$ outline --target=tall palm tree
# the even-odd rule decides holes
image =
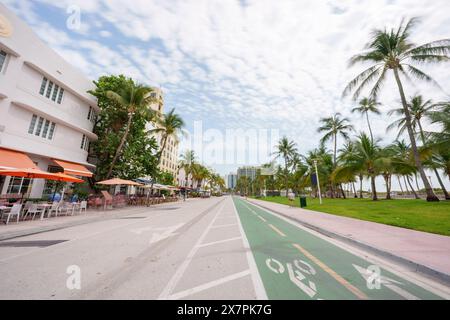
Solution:
[[[352,109],[351,113],[357,112],[366,117],[366,119],[372,142],[373,140],[373,133],[370,124],[369,117],[369,113],[373,113],[379,115],[380,113],[378,106],[381,104],[375,100],[374,99],[366,97],[359,101],[359,106]]]
[[[423,146],[428,146],[428,142],[426,138],[425,132],[423,128],[422,121],[425,117],[430,117],[433,112],[437,107],[437,104],[433,104],[432,100],[425,100],[422,95],[413,96],[408,104],[411,116],[411,123],[414,133],[419,135],[422,142]],[[392,110],[388,112],[389,116],[394,114],[402,116],[389,125],[387,129],[389,130],[396,126],[399,130],[399,135],[403,133],[406,129],[406,119],[403,108],[398,108]],[[444,185],[437,169],[433,162],[433,157],[430,157],[424,164],[432,170],[433,170],[435,174],[443,192],[446,199],[450,199],[450,196],[447,191]]]
[[[184,169],[185,173],[185,186],[187,189],[188,185],[189,176],[192,175],[193,168],[196,162],[196,159],[195,154],[193,150],[186,150],[181,156],[181,158],[179,163],[179,167]]]
[[[125,82],[123,86],[117,91],[107,91],[107,97],[121,106],[126,109],[128,118],[124,130],[122,137],[110,165],[106,178],[110,178],[115,165],[124,148],[130,129],[134,116],[139,113],[153,114],[149,105],[155,99],[150,95],[154,90],[150,87],[129,82]]]
[[[405,25],[403,20],[397,30],[374,30],[372,34],[372,39],[366,46],[366,51],[351,58],[350,65],[358,63],[370,62],[375,64],[362,72],[348,84],[343,93],[345,96],[354,90],[354,100],[360,95],[361,91],[372,83],[376,78],[376,81],[370,92],[370,97],[376,99],[389,71],[392,71],[398,88],[402,104],[405,114],[406,126],[410,140],[415,162],[425,187],[427,194],[427,201],[440,201],[434,193],[424,171],[418,150],[411,122],[411,116],[409,111],[405,93],[400,77],[400,73],[407,78],[411,76],[415,78],[437,84],[431,77],[416,67],[414,63],[437,63],[450,60],[450,39],[439,40],[417,46],[412,43],[410,39],[412,28],[420,21],[416,18],[412,18]]]
[[[161,135],[161,144],[159,152],[157,154],[157,163],[160,164],[162,155],[166,147],[167,142],[169,138],[173,138],[173,139],[177,140],[179,134],[183,134],[183,128],[185,124],[183,120],[179,115],[175,113],[175,109],[173,109],[166,114],[159,116],[156,120],[156,128],[149,131],[153,133],[157,133]]]
[[[285,166],[284,170],[285,180],[284,178],[285,184],[284,184],[286,191],[286,197],[288,197],[288,191],[289,167],[289,163],[293,156],[297,153],[296,146],[295,142],[291,141],[289,141],[287,137],[283,137],[278,143],[276,147],[276,151],[274,153],[276,156],[276,158],[283,158]]]
[[[325,118],[321,118],[320,121],[322,124],[322,126],[318,128],[318,132],[324,132],[325,134],[321,139],[321,143],[323,144],[330,140],[333,140],[334,147],[334,151],[333,162],[336,166],[337,156],[337,140],[338,134],[345,139],[348,140],[349,136],[348,133],[354,130],[352,125],[348,124],[349,120],[348,118],[341,118],[341,113],[336,113],[331,117]]]

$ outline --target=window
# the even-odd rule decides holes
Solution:
[[[49,134],[47,138],[50,140],[52,140],[54,133],[56,124],[53,121],[52,123]]]
[[[40,117],[39,120],[36,131],[35,130],[35,135],[38,136],[40,136],[43,122],[44,120],[44,118]]]
[[[43,138],[47,138],[48,140],[52,140],[56,124],[47,119],[42,118],[44,117],[39,117],[39,120],[37,115],[33,115],[30,124],[28,131],[29,134],[34,134],[35,136],[39,136]]]
[[[10,180],[7,190],[8,195],[9,194],[17,194],[24,193],[28,193],[32,183],[32,179],[19,177],[11,177]]]
[[[34,131],[37,118],[37,116],[35,115],[33,115],[29,128],[28,132],[29,134],[33,134]]]
[[[51,81],[50,81],[45,77],[43,77],[40,88],[39,93],[49,99],[59,104],[61,104],[63,97],[64,93],[64,89],[57,84],[56,84]]]
[[[89,147],[89,141],[87,137],[83,134],[81,144],[81,149],[82,149],[86,151],[88,151]]]
[[[3,70],[3,67],[7,65],[6,64],[7,53],[3,51],[0,51],[0,72],[4,71]]]
[[[90,105],[89,110],[87,118],[89,120],[93,123],[95,123],[96,119],[96,114],[94,110],[94,107],[93,109]]]
[[[40,91],[39,93],[42,95],[44,95],[48,80],[48,79],[44,77],[42,81]]]
[[[50,98],[51,93],[53,88],[54,83],[51,81],[50,81],[48,86],[47,88],[46,97],[49,98]]]
[[[61,104],[64,92],[64,89],[62,88],[60,88],[59,94],[57,102],[59,104]]]
[[[55,85],[55,87],[53,91],[52,97],[52,101],[56,101],[57,96],[58,94],[59,86],[57,85]]]

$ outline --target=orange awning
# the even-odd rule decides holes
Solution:
[[[0,148],[0,169],[6,169],[29,168],[36,168],[36,166],[32,160],[24,153],[8,149]]]
[[[0,175],[13,176],[17,177],[21,177],[33,179],[42,179],[58,181],[66,182],[70,182],[83,183],[84,181],[75,177],[68,175],[60,173],[52,173],[33,168],[26,168],[22,169],[0,169]]]
[[[86,167],[80,164],[64,161],[60,160],[52,159],[55,163],[64,169],[64,173],[67,174],[79,176],[92,177],[93,173],[89,171]]]

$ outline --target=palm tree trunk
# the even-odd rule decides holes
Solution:
[[[288,198],[288,169],[287,156],[285,159],[285,184],[286,194],[286,198]]]
[[[438,181],[444,194],[446,200],[450,200],[450,196],[447,191],[443,182],[440,177],[438,170],[435,168],[433,168],[433,172],[434,171]]]
[[[400,177],[397,175],[398,182],[400,187],[400,191],[401,189],[402,195],[404,193],[401,182]]]
[[[417,174],[415,174],[415,181],[418,192],[420,192],[420,188],[418,183]]]
[[[346,198],[345,192],[343,188],[342,184],[343,183],[339,184],[340,190],[343,197],[343,199],[347,199]]]
[[[126,141],[127,137],[129,133],[130,128],[133,116],[133,114],[130,114],[128,120],[124,134],[118,147],[116,150],[116,152],[112,161],[106,177],[106,179],[109,179],[111,177],[112,171],[122,151],[124,145]]]
[[[369,120],[368,113],[367,111],[366,114],[366,118],[367,122],[370,135],[371,139],[372,144],[373,142],[373,135]]]
[[[385,179],[386,189],[386,198],[387,200],[391,200],[390,187],[390,176],[388,175],[383,175],[384,181]]]
[[[379,200],[378,199],[376,189],[375,178],[376,177],[372,175],[371,177],[371,181],[372,195],[372,199],[375,201]]]
[[[438,197],[435,195],[427,178],[420,159],[419,154],[411,124],[411,118],[404,91],[398,72],[398,68],[393,68],[394,74],[398,86],[403,107],[405,114],[406,125],[411,144],[411,146],[414,156],[415,164],[419,172],[423,182],[427,195],[427,201],[439,201]]]
[[[354,182],[352,182],[352,186],[353,190],[354,198],[357,198],[357,193]]]
[[[439,183],[442,190],[444,194],[446,200],[450,200],[450,196],[447,191],[441,179],[438,170],[433,166],[433,162],[431,157],[430,162],[431,160],[431,165]],[[422,141],[425,146],[426,142],[424,132],[420,121],[419,119],[418,124],[420,131]]]
[[[406,178],[407,177],[403,176],[405,186],[407,194],[409,195],[410,193],[410,191],[409,191],[407,183]]]
[[[420,198],[416,192],[413,188],[413,187],[410,180],[409,176],[406,176],[406,179],[415,197],[415,199],[420,199]]]
[[[360,184],[359,197],[360,198],[362,199],[363,197],[363,176],[361,175],[359,175]]]

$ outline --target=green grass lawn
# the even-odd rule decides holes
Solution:
[[[373,201],[369,199],[323,199],[323,203],[321,206],[318,199],[307,198],[307,209],[319,211],[336,215],[360,219],[411,229],[450,236],[450,201],[441,201],[438,203],[428,203],[423,200],[385,200]],[[286,197],[268,197],[260,199],[283,204],[289,204]],[[298,197],[295,202],[296,207],[300,205]]]

